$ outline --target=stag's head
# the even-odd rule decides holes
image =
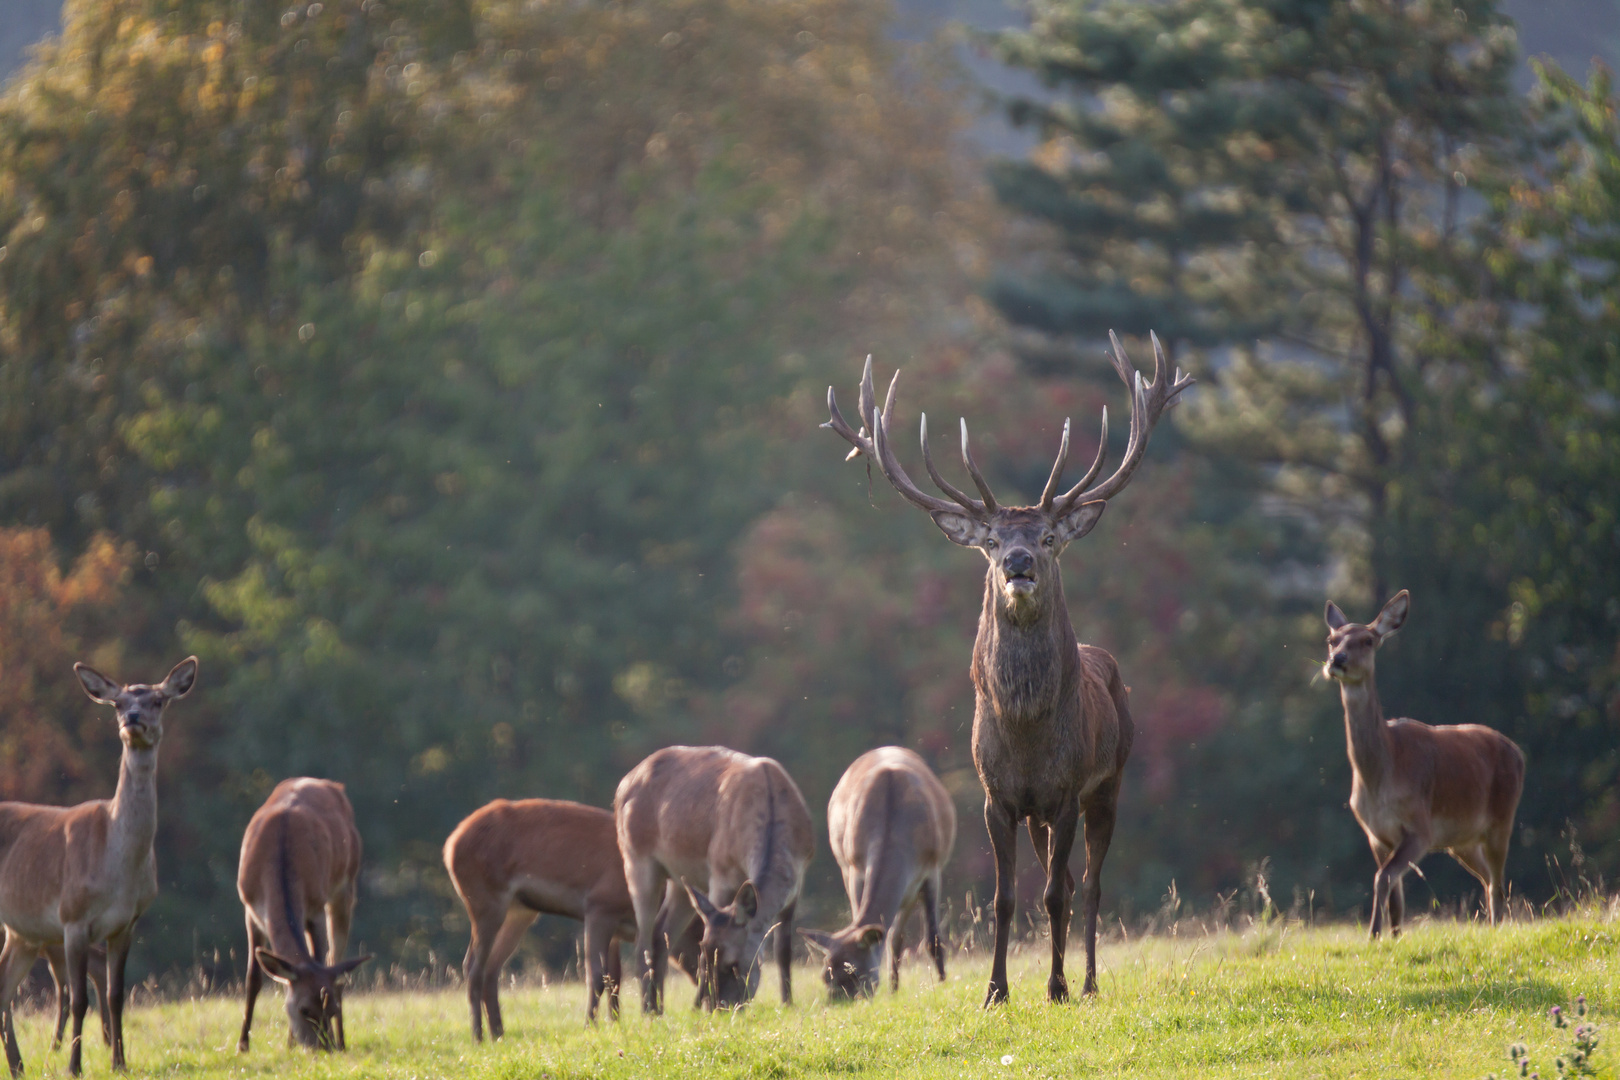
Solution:
[[[1039,504],[1025,507],[1001,507],[971,456],[966,420],[961,422],[961,459],[981,498],[974,499],[943,478],[931,459],[926,414],[920,422],[924,466],[947,500],[925,493],[912,482],[894,455],[890,435],[898,372],[891,383],[882,411],[877,410],[869,356],[858,396],[862,428],[853,429],[840,413],[832,387],[827,393],[831,418],[825,425],[854,446],[848,457],[869,456],[904,498],[927,512],[953,543],[978,549],[987,557],[999,609],[1016,622],[1039,617],[1062,595],[1057,562],[1068,544],[1086,535],[1101,516],[1107,500],[1125,488],[1140,463],[1150,435],[1160,416],[1194,380],[1177,370],[1172,378],[1162,346],[1154,335],[1155,379],[1147,384],[1129,362],[1118,339],[1110,333],[1112,364],[1132,394],[1131,427],[1124,460],[1110,477],[1090,487],[1106,463],[1108,425],[1105,408],[1096,460],[1083,478],[1067,492],[1058,493],[1070,446],[1070,423],[1065,421],[1060,448]]]
[[[1372,624],[1351,623],[1338,607],[1330,601],[1326,604],[1325,619],[1330,631],[1328,637],[1328,659],[1323,667],[1323,675],[1346,685],[1356,685],[1368,682],[1374,677],[1375,654],[1384,639],[1399,629],[1406,619],[1410,604],[1409,592],[1402,590],[1386,603]]]
[[[176,665],[161,684],[156,685],[138,684],[123,685],[106,677],[83,663],[75,663],[74,671],[87,695],[94,701],[115,707],[121,739],[129,749],[143,750],[156,748],[163,735],[162,720],[167,703],[187,695],[195,682],[199,661],[194,655]]]
[[[289,1039],[309,1049],[332,1050],[336,1045],[336,1025],[341,1014],[342,979],[371,957],[367,956],[348,959],[333,966],[310,960],[294,962],[261,947],[256,954],[261,970],[286,988],[286,1007],[290,1026]]]
[[[751,932],[751,926],[758,912],[758,894],[752,882],[745,882],[729,905],[719,907],[703,892],[686,883],[686,889],[703,923],[703,933],[700,944],[698,981],[700,998],[707,1008],[739,1008],[750,1000],[757,985],[755,958],[759,943]]]
[[[822,976],[833,999],[852,999],[859,996],[871,996],[875,991],[879,978],[881,947],[886,935],[883,927],[877,923],[860,926],[852,926],[833,933],[801,928],[800,933],[806,941],[825,954]]]

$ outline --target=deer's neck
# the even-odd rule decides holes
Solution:
[[[1366,786],[1375,787],[1388,775],[1391,757],[1390,738],[1374,680],[1370,676],[1365,681],[1353,684],[1341,683],[1341,699],[1344,706],[1348,756],[1353,767]]]
[[[111,823],[108,846],[108,858],[117,864],[133,868],[144,864],[152,850],[157,824],[157,793],[156,788],[157,748],[136,749],[126,746],[122,756],[118,784],[109,808]]]
[[[309,951],[305,929],[305,911],[295,855],[296,837],[291,836],[289,816],[284,813],[277,819],[278,833],[266,883],[267,924],[272,946],[276,954],[294,963],[326,958],[313,958]]]
[[[1078,663],[1077,643],[1064,600],[1061,579],[1055,572],[1041,603],[1013,609],[997,589],[994,571],[987,573],[984,601],[974,653],[973,676],[976,689],[998,720],[1007,724],[1048,722]]]
[[[866,873],[858,911],[854,914],[853,927],[877,923],[889,929],[900,907],[913,875],[913,861],[899,843],[899,836],[909,826],[898,803],[897,780],[892,772],[883,777],[883,792],[878,796],[882,805],[882,830],[868,845],[866,853]]]

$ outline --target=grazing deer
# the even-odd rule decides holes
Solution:
[[[833,791],[828,808],[830,846],[840,868],[852,912],[851,925],[834,933],[801,929],[801,935],[826,953],[822,976],[834,996],[870,995],[877,985],[885,944],[889,955],[891,990],[897,990],[905,924],[920,901],[923,907],[928,947],[941,980],[945,979],[945,954],[938,922],[941,871],[954,846],[957,814],[949,793],[917,753],[893,746],[871,750],[852,762]]]
[[[880,413],[876,410],[869,356],[859,391],[860,431],[845,422],[830,386],[828,427],[854,446],[846,461],[865,454],[906,500],[926,511],[951,542],[980,550],[989,564],[970,673],[977,697],[971,745],[976,768],[986,792],[985,818],[996,861],[995,950],[986,1006],[1008,999],[1006,957],[1013,917],[1017,822],[1027,818],[1037,856],[1048,877],[1043,900],[1051,922],[1052,960],[1047,989],[1053,1003],[1069,998],[1063,967],[1074,882],[1067,865],[1081,814],[1085,820],[1086,863],[1084,901],[1087,994],[1095,993],[1095,943],[1100,871],[1112,838],[1121,775],[1134,737],[1126,690],[1113,657],[1103,649],[1078,644],[1067,610],[1058,563],[1066,546],[1091,531],[1109,499],[1125,488],[1141,462],[1149,437],[1162,412],[1194,381],[1177,372],[1173,382],[1155,336],[1155,381],[1146,385],[1111,333],[1113,365],[1132,393],[1131,427],[1124,459],[1110,478],[1087,488],[1104,466],[1107,444],[1106,410],[1096,459],[1084,478],[1066,493],[1057,493],[1069,452],[1069,423],[1065,422],[1060,449],[1037,507],[1000,507],[970,454],[965,419],[961,424],[961,460],[982,497],[975,500],[946,481],[931,462],[925,415],[920,429],[925,467],[948,501],[926,494],[913,483],[895,457],[890,435],[898,372]]]
[[[198,659],[190,657],[174,667],[162,683],[120,685],[80,663],[73,668],[84,690],[95,702],[114,706],[123,747],[118,784],[113,798],[64,807],[0,802],[0,925],[6,926],[6,942],[0,956],[0,1028],[12,1076],[21,1075],[23,1064],[12,1027],[11,1001],[40,951],[61,945],[73,1023],[68,1073],[82,1074],[82,1026],[88,1003],[88,968],[94,944],[107,943],[107,1002],[110,1021],[113,1069],[125,1070],[122,1018],[125,995],[124,973],[135,923],[158,893],[153,846],[157,823],[156,770],[166,705],[190,692],[197,674]]]
[[[1504,867],[1525,775],[1525,758],[1518,745],[1501,733],[1481,725],[1432,726],[1404,717],[1386,721],[1375,686],[1375,653],[1385,638],[1399,629],[1409,613],[1410,595],[1404,589],[1389,600],[1371,625],[1351,623],[1332,601],[1326,605],[1329,656],[1322,673],[1339,683],[1345,718],[1348,754],[1353,774],[1350,807],[1366,835],[1377,863],[1370,937],[1379,937],[1386,907],[1392,936],[1399,936],[1404,907],[1402,877],[1433,849],[1445,849],[1484,886],[1492,925],[1505,916]]]
[[[327,780],[302,777],[283,780],[249,821],[242,844],[237,889],[244,907],[248,947],[245,1013],[238,1045],[239,1053],[248,1051],[255,1004],[266,974],[285,987],[290,1043],[313,1049],[346,1049],[342,1009],[342,978],[371,957],[345,958],[361,862],[361,840],[343,784]]]
[[[673,746],[655,752],[629,772],[618,786],[614,803],[617,834],[637,924],[636,954],[644,1012],[662,1011],[667,939],[681,940],[694,907],[703,921],[698,960],[699,1004],[730,1009],[748,1002],[757,990],[764,937],[774,928],[782,1001],[791,1003],[792,918],[814,844],[811,818],[798,787],[775,760],[748,756],[726,748]]]
[[[541,799],[514,801],[500,799],[480,808],[458,825],[444,845],[444,862],[471,921],[471,939],[464,966],[475,1040],[483,1041],[482,1014],[487,1012],[491,1038],[499,1039],[505,1034],[498,997],[499,973],[526,931],[542,913],[583,920],[588,1022],[594,1022],[600,996],[606,991],[610,1016],[617,1018],[622,970],[618,942],[635,940],[636,925],[611,811],[572,802]]]

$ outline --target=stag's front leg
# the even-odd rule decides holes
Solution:
[[[1110,846],[1115,826],[1118,790],[1117,782],[1102,789],[1084,809],[1084,831],[1087,859],[1084,881],[1083,929],[1086,953],[1086,973],[1082,994],[1093,995],[1097,992],[1095,953],[1101,890],[1100,872]]]
[[[992,972],[985,1000],[986,1007],[1007,1001],[1009,997],[1007,970],[1007,953],[1015,909],[1016,821],[1013,812],[987,796],[985,807],[985,819],[996,862],[996,884],[994,901],[995,933]]]
[[[1074,881],[1068,865],[1078,826],[1079,808],[1075,803],[1060,811],[1050,826],[1046,864],[1047,880],[1043,898],[1050,924],[1052,961],[1048,984],[1048,1000],[1055,1003],[1067,1002],[1069,995],[1064,968]]]

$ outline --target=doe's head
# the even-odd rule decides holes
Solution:
[[[336,1029],[341,1017],[341,1002],[344,977],[372,957],[366,956],[348,959],[334,965],[326,965],[314,960],[294,961],[281,957],[267,949],[259,948],[255,954],[262,971],[286,988],[286,1009],[289,1019],[289,1041],[310,1049],[331,1050],[337,1045]]]
[[[1346,685],[1359,685],[1373,679],[1375,653],[1384,640],[1400,628],[1409,613],[1410,599],[1408,590],[1402,590],[1389,600],[1371,624],[1353,624],[1331,600],[1326,604],[1325,617],[1328,628],[1328,658],[1322,669],[1324,676]]]
[[[881,924],[865,924],[830,933],[811,929],[799,929],[806,941],[824,954],[822,978],[829,988],[829,996],[835,1000],[869,996],[875,992],[879,979],[885,931]]]
[[[151,749],[157,746],[163,735],[162,719],[168,703],[185,696],[195,684],[198,666],[198,659],[193,655],[178,663],[160,684],[120,684],[82,663],[75,663],[74,671],[87,695],[97,703],[115,706],[121,740],[132,749]]]
[[[756,984],[751,925],[758,912],[758,894],[753,882],[745,882],[729,905],[716,906],[707,894],[682,881],[703,923],[698,969],[699,995],[706,1008],[732,1009],[741,1007],[751,999]]]

